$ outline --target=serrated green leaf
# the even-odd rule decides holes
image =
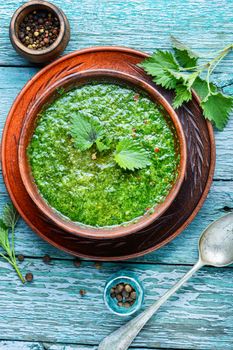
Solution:
[[[18,221],[19,215],[15,208],[14,207],[12,203],[9,203],[5,205],[3,211],[2,220],[6,227],[11,228],[16,225],[17,221]]]
[[[150,165],[150,161],[147,152],[131,139],[123,139],[117,144],[116,151],[114,158],[117,164],[124,169],[132,170],[145,168],[146,166]]]
[[[171,36],[171,39],[175,54],[175,57],[176,59],[182,67],[187,68],[195,67],[197,64],[198,59],[198,55],[194,52],[191,49],[176,38],[173,36]]]
[[[202,109],[203,107],[204,116],[211,121],[213,121],[216,126],[219,130],[223,130],[223,129],[227,122],[229,117],[229,113],[230,113],[233,107],[233,99],[231,96],[227,96],[219,92],[209,96],[206,100],[201,102]]]
[[[153,76],[153,81],[158,84],[161,85],[166,88],[169,89],[175,88],[177,81],[177,79],[170,73],[173,72],[178,72],[179,70],[179,66],[176,61],[172,53],[167,51],[164,51],[158,50],[154,52],[152,56],[144,60],[139,66],[143,68],[149,75]]]
[[[190,90],[187,89],[187,87],[181,84],[179,85],[177,85],[175,90],[176,92],[175,99],[174,97],[173,103],[173,107],[177,109],[178,108],[185,102],[187,102],[192,99],[192,94]]]
[[[95,120],[90,118],[88,119],[80,114],[79,114],[72,117],[71,120],[72,123],[71,134],[75,142],[76,147],[82,151],[89,149],[96,141],[102,134],[101,125]]]
[[[192,86],[194,83],[199,74],[198,72],[194,72],[190,74],[191,73],[178,72],[170,71],[171,76],[172,75],[178,80],[177,85],[178,83],[178,82],[182,82],[187,88],[189,90],[191,90]]]
[[[201,100],[204,100],[208,94],[209,93],[208,89],[208,85],[207,82],[199,77],[197,77],[194,82],[192,87],[196,92],[198,96],[199,96]],[[217,92],[217,87],[212,83],[210,83],[210,85],[211,91],[216,92]]]
[[[101,140],[97,139],[96,142],[96,146],[98,151],[101,152],[106,151],[104,150],[109,150],[110,148],[110,142],[107,140]]]

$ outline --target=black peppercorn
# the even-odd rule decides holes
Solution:
[[[20,262],[24,261],[24,256],[21,254],[18,255],[18,259]]]
[[[27,282],[31,282],[33,279],[33,274],[29,272],[25,275],[25,278]]]
[[[110,290],[110,294],[111,298],[116,300],[118,306],[122,307],[129,308],[134,304],[137,296],[137,294],[135,290],[130,284],[120,283],[115,286],[113,286]]]
[[[59,21],[56,15],[45,10],[41,10],[39,11],[32,11],[29,15],[25,16],[19,26],[20,29],[18,33],[18,37],[21,42],[26,46],[31,49],[36,50],[41,50],[48,47],[54,43],[58,36],[60,31],[60,26]]]
[[[81,265],[81,260],[77,258],[76,258],[73,263],[75,267],[80,267]]]
[[[51,259],[49,255],[45,255],[43,258],[43,262],[47,264],[51,261]]]
[[[82,297],[86,294],[86,290],[81,289],[79,292]]]

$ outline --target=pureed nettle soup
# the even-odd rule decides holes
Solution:
[[[148,212],[152,212],[157,205],[164,201],[178,176],[179,154],[179,146],[176,139],[174,127],[162,107],[153,102],[144,92],[138,92],[131,88],[109,83],[94,83],[79,87],[67,92],[60,92],[61,96],[48,106],[40,113],[35,131],[28,147],[28,156],[34,180],[40,193],[47,203],[63,216],[75,222],[94,227],[103,227],[126,224],[137,220]],[[121,141],[134,143],[141,147],[149,160],[148,164],[141,169],[130,170],[124,169],[114,160],[117,144]],[[83,147],[83,134],[79,135],[79,126],[85,134],[87,127],[92,123],[98,126],[98,132],[103,136],[100,143],[103,147],[97,147],[97,141],[90,146]],[[95,139],[97,131],[91,130],[89,136]],[[76,127],[76,140],[73,134]]]

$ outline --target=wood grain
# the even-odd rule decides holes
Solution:
[[[90,346],[70,344],[57,344],[38,342],[15,341],[14,341],[0,341],[0,349],[3,350],[56,350],[97,350],[97,346]],[[145,350],[150,348],[140,348],[132,346],[128,349],[141,350]],[[152,349],[155,350],[157,349]]]
[[[45,342],[96,345],[102,338],[121,325],[125,321],[113,315],[107,311],[102,298],[103,290],[107,278],[121,268],[125,268],[125,264],[107,264],[101,269],[94,269],[92,263],[84,262],[82,267],[74,269],[72,261],[54,261],[49,265],[34,259],[26,259],[21,267],[24,272],[31,271],[34,275],[34,281],[23,286],[15,274],[11,274],[9,264],[1,263],[0,318],[0,328],[5,340],[9,339]],[[232,276],[232,269],[228,268],[223,269],[204,268],[167,303],[149,323],[136,339],[134,346],[154,348],[166,348],[203,349],[207,350],[218,349],[231,349],[232,329],[233,316],[232,311],[232,295],[233,291]],[[141,280],[146,290],[145,305],[149,305],[170,287],[186,272],[189,267],[178,266],[143,264],[132,264],[126,268],[136,273]],[[86,295],[82,298],[79,293],[80,289],[86,289]]]

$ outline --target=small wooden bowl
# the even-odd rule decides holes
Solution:
[[[26,116],[20,137],[18,148],[18,159],[21,178],[28,193],[38,208],[43,212],[45,216],[51,220],[67,232],[88,238],[101,239],[110,239],[125,236],[129,234],[134,233],[148,226],[154,221],[166,210],[167,210],[177,195],[184,179],[186,171],[187,156],[186,145],[186,141],[181,124],[177,115],[171,106],[159,92],[147,82],[128,74],[110,70],[98,69],[100,70],[86,71],[69,75],[55,82],[49,88],[45,89],[38,99],[34,101]],[[125,226],[118,226],[111,228],[93,228],[78,224],[67,220],[53,210],[46,202],[39,193],[34,181],[27,155],[27,149],[34,131],[39,113],[43,107],[50,103],[59,96],[58,88],[62,88],[67,91],[75,87],[84,85],[93,81],[100,81],[118,83],[133,87],[137,89],[146,91],[152,100],[163,106],[168,117],[174,126],[174,130],[180,155],[180,163],[178,169],[178,177],[164,202],[155,207],[155,211],[151,214],[146,214],[136,223]]]
[[[12,17],[10,24],[9,31],[10,38],[12,45],[19,54],[23,57],[29,61],[40,64],[52,61],[54,59],[65,49],[69,41],[70,37],[70,26],[68,20],[63,11],[56,6],[46,1],[38,0],[33,0],[24,4],[17,9]],[[58,17],[60,26],[60,31],[58,36],[54,43],[48,47],[42,50],[35,50],[27,48],[19,39],[18,34],[19,30],[19,26],[25,16],[35,10],[46,10],[54,14]]]

